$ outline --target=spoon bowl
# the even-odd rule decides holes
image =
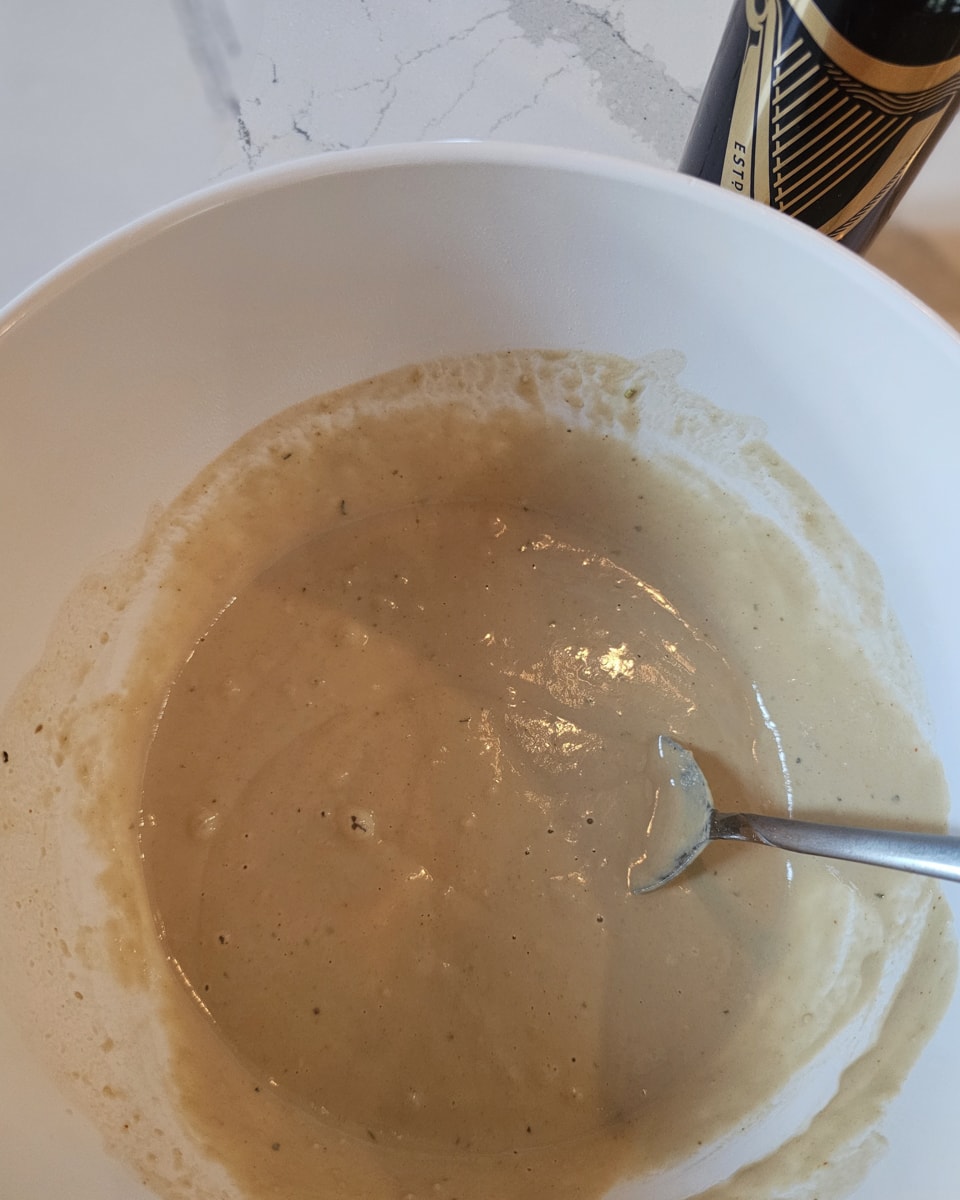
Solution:
[[[960,837],[907,831],[849,827],[739,812],[721,813],[714,808],[709,785],[693,753],[670,736],[660,735],[653,765],[656,802],[646,830],[647,842],[643,854],[630,865],[629,888],[634,895],[651,892],[674,880],[701,854],[711,840],[750,842],[787,851],[887,867],[960,882]]]

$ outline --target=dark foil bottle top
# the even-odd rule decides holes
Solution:
[[[678,169],[753,198],[801,220],[857,251],[863,250],[884,223],[960,104],[960,0],[736,0]]]

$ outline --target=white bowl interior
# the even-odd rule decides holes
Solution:
[[[923,676],[960,827],[960,751],[948,734],[960,705],[960,637],[953,614],[960,567],[953,540],[960,501],[960,342],[919,306],[851,255],[784,219],[693,181],[587,156],[466,145],[335,155],[203,195],[106,243],[34,291],[0,320],[0,393],[4,463],[0,479],[0,703],[37,658],[62,598],[101,555],[134,542],[154,506],[170,501],[201,467],[247,429],[278,409],[354,379],[437,355],[526,346],[591,349],[635,357],[660,348],[680,349],[688,359],[682,382],[722,406],[763,419],[771,443],[816,487],[878,564]],[[67,1191],[77,1199],[136,1195],[138,1186],[122,1169],[103,1163],[94,1137],[25,1065],[12,1026],[0,1020],[0,1097],[18,1096],[15,1162],[5,1169],[23,1200]],[[960,1069],[960,1006],[956,1003],[892,1111],[897,1130],[876,1198],[935,1194],[960,1173],[960,1150],[948,1136]],[[940,1132],[945,1143],[927,1164],[908,1161]]]

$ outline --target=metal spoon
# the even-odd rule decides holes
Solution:
[[[693,754],[674,739],[662,734],[658,740],[658,781],[656,805],[647,829],[647,846],[643,855],[630,865],[629,890],[636,894],[655,890],[677,877],[701,852],[712,839],[752,842],[793,852],[872,864],[960,882],[960,837],[820,824],[748,813],[721,813],[714,809],[709,786]]]

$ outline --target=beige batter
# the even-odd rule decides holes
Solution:
[[[652,368],[582,355],[491,355],[396,373],[294,409],[251,434],[206,473],[147,538],[134,565],[103,590],[138,618],[121,684],[94,704],[66,703],[57,743],[84,787],[84,821],[111,863],[102,883],[121,918],[90,970],[139,971],[142,1004],[161,1014],[182,1132],[131,1133],[129,1153],[163,1195],[395,1200],[598,1197],[618,1180],[667,1171],[652,1197],[687,1197],[792,1138],[833,1093],[777,1135],[762,1133],[780,1089],[839,1034],[858,1036],[876,1067],[849,1073],[825,1122],[731,1186],[730,1196],[772,1194],[808,1177],[873,1118],[862,1097],[888,1095],[919,1049],[893,961],[901,961],[929,1027],[951,991],[954,958],[937,887],[908,876],[787,857],[754,847],[711,846],[678,882],[643,898],[628,894],[630,865],[642,859],[654,795],[655,736],[667,732],[697,751],[718,807],[935,828],[947,809],[941,775],[912,718],[909,683],[870,568],[808,488],[725,416],[671,388]],[[744,478],[757,479],[784,522],[753,514],[740,495]],[[211,1157],[229,1171],[229,1185],[205,1185],[198,1165]],[[817,1196],[841,1195],[851,1178],[819,1181]],[[126,1046],[143,1050],[142,1036],[119,1024]],[[108,1097],[113,1122],[135,1102]],[[157,1147],[172,1137],[170,1167]]]
[[[142,851],[169,950],[197,997],[263,1082],[271,1078],[291,1097],[377,1138],[494,1151],[574,1137],[675,1101],[677,1073],[707,1083],[716,1067],[704,1044],[725,1041],[738,997],[751,986],[750,929],[759,918],[776,930],[785,893],[781,861],[753,873],[732,919],[719,924],[698,896],[632,900],[626,888],[630,860],[641,853],[651,800],[644,766],[661,730],[676,730],[746,773],[758,741],[766,762],[757,779],[776,780],[776,758],[743,679],[656,589],[608,557],[606,540],[541,513],[489,503],[415,507],[342,525],[290,554],[242,592],[198,646],[168,699],[145,778]],[[698,953],[675,955],[678,937]]]

